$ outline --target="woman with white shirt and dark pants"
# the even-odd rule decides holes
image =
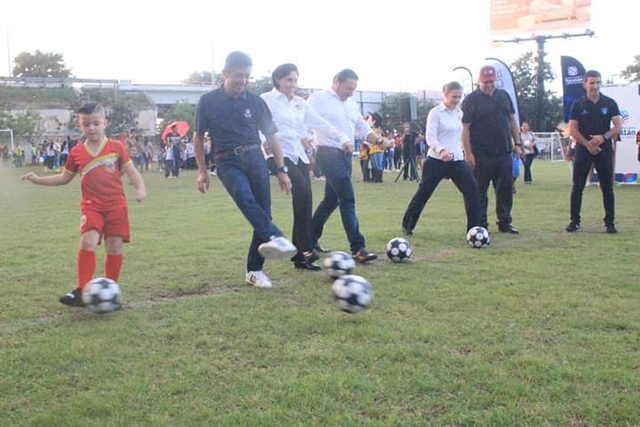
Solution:
[[[273,90],[261,95],[268,106],[278,129],[278,136],[288,174],[292,184],[292,200],[294,215],[292,242],[298,249],[298,253],[291,259],[296,268],[314,271],[321,270],[315,262],[318,258],[318,254],[313,250],[312,201],[312,193],[309,172],[309,166],[314,160],[314,150],[309,141],[309,129],[316,129],[332,136],[337,140],[348,140],[348,136],[344,135],[316,113],[307,103],[304,99],[293,94],[297,86],[298,70],[294,64],[282,64],[273,71],[272,76]]]
[[[402,223],[404,235],[412,235],[417,222],[427,202],[440,182],[444,178],[450,178],[463,195],[467,217],[467,230],[480,224],[480,212],[479,193],[477,183],[469,167],[465,161],[461,137],[462,133],[462,111],[458,108],[462,97],[462,86],[457,82],[450,82],[443,87],[444,101],[429,112],[426,131],[426,140],[429,147],[428,155],[423,165],[422,180],[405,213]],[[471,147],[464,147],[464,151],[469,152]]]

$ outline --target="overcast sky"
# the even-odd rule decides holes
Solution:
[[[421,89],[438,89],[455,75],[450,71],[457,66],[466,66],[477,72],[485,57],[494,56],[510,64],[520,53],[537,50],[533,42],[492,47],[489,26],[490,0],[396,0],[390,1],[330,0],[314,1],[294,0],[199,2],[193,0],[140,2],[115,0],[107,2],[71,1],[4,1],[0,23],[0,75],[9,75],[9,51],[12,58],[22,51],[62,52],[75,77],[131,80],[135,83],[179,83],[193,71],[221,69],[227,52],[242,49],[254,59],[254,76],[268,75],[281,62],[296,62],[300,69],[300,84],[306,87],[327,87],[336,71],[352,67],[360,76],[359,90],[414,91]],[[598,37],[547,41],[547,51],[554,70],[559,73],[559,55],[573,55],[587,68],[599,69],[606,80],[631,63],[634,55],[640,54],[640,2],[633,0],[593,0],[591,27]]]

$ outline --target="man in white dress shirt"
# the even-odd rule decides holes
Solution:
[[[443,88],[444,101],[429,112],[426,130],[426,140],[429,147],[427,159],[424,161],[422,179],[418,189],[409,204],[402,221],[403,234],[411,235],[426,204],[440,182],[444,178],[450,178],[463,195],[467,217],[467,231],[476,226],[480,225],[480,207],[478,186],[472,172],[465,162],[465,153],[470,153],[470,148],[468,144],[463,147],[461,138],[463,128],[461,120],[462,112],[458,107],[462,97],[462,86],[457,82],[449,82]],[[470,161],[468,154],[466,160]]]
[[[355,195],[351,181],[352,165],[352,157],[355,134],[365,137],[366,142],[375,143],[379,138],[364,120],[356,103],[350,99],[357,87],[358,77],[354,70],[346,69],[341,71],[334,77],[332,87],[326,90],[315,93],[309,98],[309,105],[322,117],[337,129],[349,137],[349,142],[344,142],[336,139],[321,129],[317,129],[317,146],[316,161],[326,176],[325,195],[315,212],[313,218],[313,236],[316,249],[323,251],[318,242],[322,234],[324,225],[334,210],[339,206],[342,221],[355,261],[362,263],[377,259],[377,255],[369,252],[365,249],[365,240],[360,231],[355,209]]]

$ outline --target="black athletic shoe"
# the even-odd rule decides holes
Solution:
[[[614,224],[607,224],[606,227],[606,233],[611,234],[616,234],[617,232],[617,230]]]
[[[577,222],[572,221],[566,228],[565,230],[568,232],[575,232],[579,230],[580,228],[580,224]]]
[[[510,224],[505,224],[507,225],[499,225],[498,230],[503,233],[515,234],[519,234],[519,231],[514,227]]]
[[[372,261],[377,259],[378,257],[376,254],[369,252],[364,249],[361,249],[353,255],[354,260],[359,263],[364,263]]]
[[[294,266],[296,269],[300,269],[312,271],[319,271],[322,269],[321,268],[317,263],[313,262],[294,262]]]
[[[413,235],[413,231],[409,229],[403,227],[402,230],[403,234],[406,236],[411,236]]]
[[[59,302],[65,305],[76,307],[86,307],[82,299],[81,292],[78,287],[69,293],[59,298]]]

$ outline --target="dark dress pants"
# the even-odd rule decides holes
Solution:
[[[440,182],[444,178],[450,178],[462,194],[464,199],[465,209],[467,217],[467,231],[471,228],[480,225],[480,207],[477,182],[476,184],[473,174],[464,161],[457,161],[445,162],[436,158],[427,157],[423,164],[423,173],[420,185],[409,204],[403,218],[402,225],[404,229],[413,230],[416,225],[427,202]]]
[[[292,236],[292,242],[299,251],[292,259],[292,261],[304,261],[303,252],[307,252],[312,251],[313,247],[312,226],[312,192],[309,171],[309,165],[304,163],[299,159],[297,164],[293,163],[290,159],[285,157],[285,163],[289,171],[288,174],[292,184],[293,225]]]
[[[284,234],[272,223],[270,208],[270,179],[265,160],[261,151],[253,149],[239,156],[230,155],[226,157],[216,159],[218,177],[238,207],[254,229],[252,240],[250,244],[247,260],[247,271],[262,271],[265,259],[258,253],[258,246],[269,240],[271,236],[280,236]]]
[[[322,235],[324,225],[334,210],[339,207],[343,225],[353,254],[365,247],[365,240],[360,232],[355,207],[355,193],[351,182],[352,164],[352,157],[341,150],[336,148],[318,147],[316,161],[326,176],[325,191],[324,197],[316,209],[313,218],[314,246]]]
[[[487,213],[488,201],[487,194],[489,185],[493,183],[496,199],[496,204],[497,226],[504,226],[510,225],[512,221],[511,212],[513,201],[513,163],[511,153],[501,153],[503,154],[491,155],[480,154],[475,156],[476,165],[475,168],[475,175],[479,190],[480,206],[480,225],[486,228],[488,227]]]
[[[614,225],[614,202],[613,179],[613,160],[612,151],[606,147],[600,153],[593,155],[584,147],[581,144],[576,150],[573,169],[573,183],[571,195],[571,222],[580,223],[580,216],[583,192],[592,163],[594,165],[598,175],[599,186],[602,192],[605,212],[604,223]]]

